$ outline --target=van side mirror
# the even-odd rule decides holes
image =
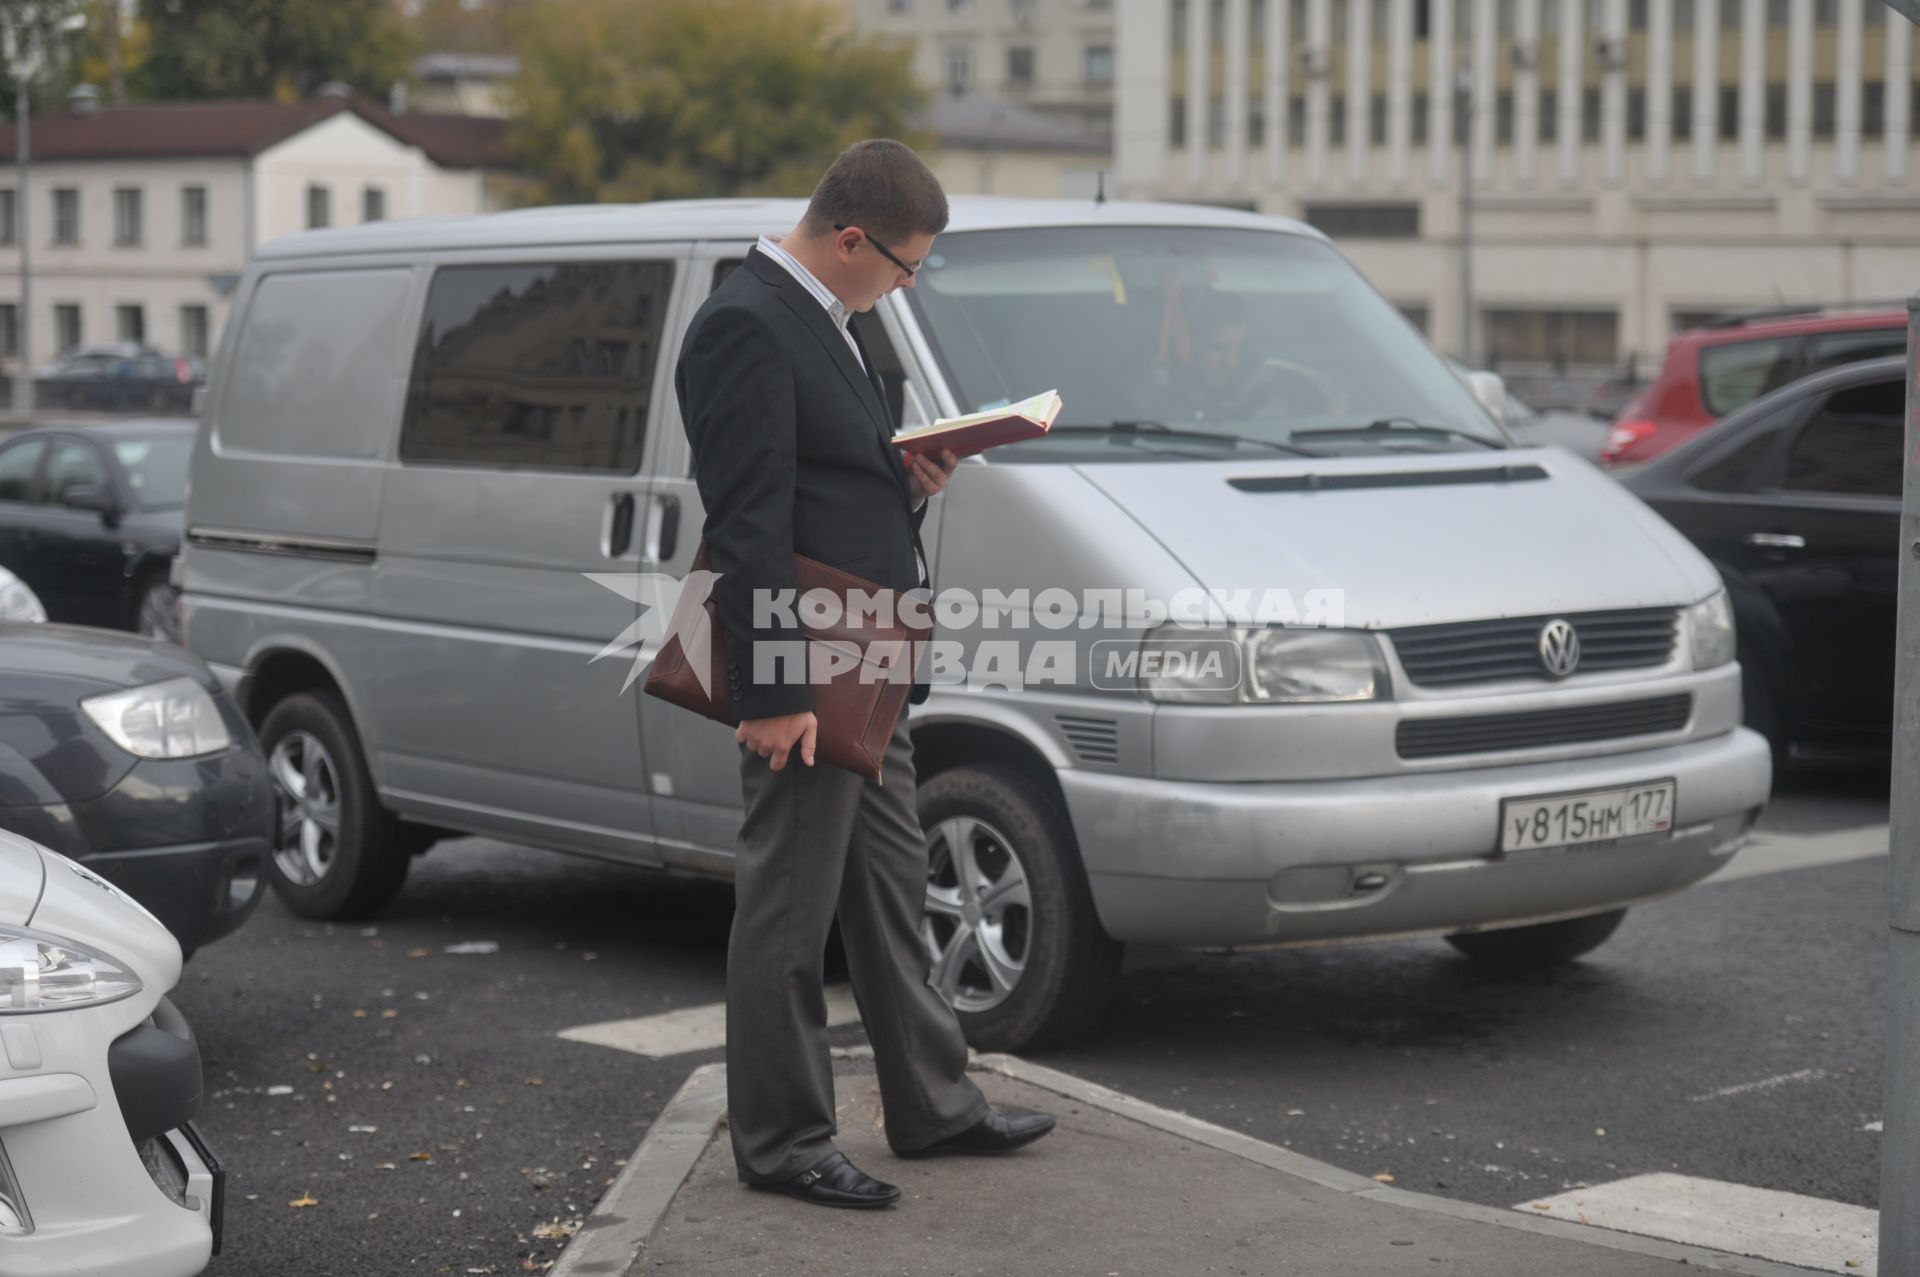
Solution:
[[[1476,398],[1503,427],[1507,421],[1508,411],[1508,392],[1502,377],[1495,372],[1484,370],[1469,370],[1463,374],[1468,386]]]

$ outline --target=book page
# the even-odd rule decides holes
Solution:
[[[1051,390],[1015,403],[960,416],[939,419],[929,425],[898,432],[892,437],[900,439],[1012,417],[1023,417],[1050,425],[1060,409],[1061,403],[1057,390]]]

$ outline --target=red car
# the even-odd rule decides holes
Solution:
[[[1682,332],[1671,339],[1659,375],[1618,414],[1600,460],[1603,466],[1636,465],[1654,459],[1759,395],[1820,370],[1906,351],[1905,304],[1859,303],[1847,308],[1779,308],[1731,313],[1703,328]]]

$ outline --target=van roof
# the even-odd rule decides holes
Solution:
[[[601,244],[626,240],[738,240],[787,231],[798,222],[807,204],[803,199],[720,199],[657,202],[637,205],[581,205],[538,207],[465,217],[384,221],[354,227],[301,232],[274,239],[258,252],[261,259],[278,259],[372,253],[564,244]],[[1209,206],[1127,201],[1045,200],[960,195],[951,199],[949,231],[1099,225],[1213,227],[1267,229],[1325,238],[1320,231],[1295,220]]]

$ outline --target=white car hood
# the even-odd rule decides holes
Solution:
[[[1080,465],[1079,472],[1137,520],[1209,590],[1248,591],[1285,590],[1304,613],[1309,591],[1338,591],[1341,607],[1333,623],[1353,628],[1388,628],[1514,616],[1691,604],[1721,588],[1717,572],[1690,544],[1635,497],[1583,461],[1553,448],[1459,453],[1167,464],[1112,463]],[[1292,490],[1248,491],[1229,482],[1273,480]],[[1531,477],[1498,479],[1501,466]]]
[[[44,889],[45,869],[37,843],[0,830],[0,924],[20,926],[26,924],[36,909]]]

